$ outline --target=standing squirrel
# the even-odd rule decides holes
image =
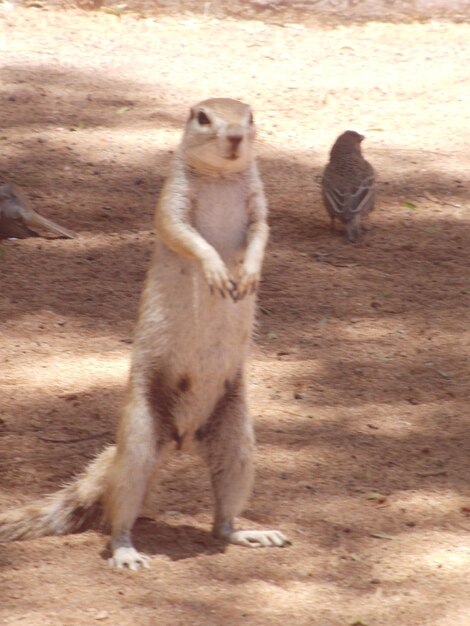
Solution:
[[[253,150],[255,128],[251,107],[235,99],[217,98],[203,101],[191,108],[182,139],[158,202],[155,217],[156,242],[141,301],[132,352],[129,382],[117,434],[117,445],[107,447],[74,482],[42,501],[0,514],[0,542],[73,532],[84,528],[102,512],[111,527],[111,565],[133,569],[148,565],[148,557],[136,552],[130,534],[156,469],[177,449],[201,453],[209,468],[215,499],[213,534],[229,542],[251,547],[288,545],[286,537],[277,530],[236,530],[233,519],[242,511],[253,484],[254,433],[246,402],[245,364],[253,330],[256,293],[268,236],[267,205]]]

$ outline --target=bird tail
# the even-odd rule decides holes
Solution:
[[[72,239],[76,237],[76,234],[72,231],[35,212],[33,214],[28,216],[28,225],[31,227],[41,228],[49,230],[58,234],[64,237]]]
[[[359,239],[361,235],[360,219],[360,215],[356,214],[352,219],[345,223],[346,232],[348,240],[353,243],[356,243]]]
[[[108,446],[86,469],[76,480],[59,491],[31,504],[20,507],[0,514],[0,542],[29,539],[50,535],[61,535],[84,530],[96,521],[101,521],[103,513],[102,501],[108,487],[110,475],[116,453],[116,446]]]

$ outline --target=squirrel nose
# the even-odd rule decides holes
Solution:
[[[233,149],[239,148],[238,147],[241,142],[243,138],[241,135],[230,135],[227,137],[231,144]]]

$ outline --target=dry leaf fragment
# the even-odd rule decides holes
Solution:
[[[369,492],[366,496],[368,500],[371,500],[379,502],[385,502],[386,498],[386,496],[385,495],[378,492]]]
[[[106,611],[104,610],[97,613],[94,618],[96,620],[104,620],[108,618],[109,617],[109,613]]]
[[[429,470],[431,471],[417,472],[416,474],[417,476],[421,477],[425,477],[444,476],[448,473],[444,470]]]
[[[372,531],[370,534],[370,536],[376,538],[389,540],[393,540],[394,538],[394,536],[381,531]]]
[[[433,202],[438,203],[440,203],[440,200],[431,194],[430,192],[426,191],[425,190],[424,195],[425,197]]]

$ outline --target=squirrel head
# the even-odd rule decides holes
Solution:
[[[213,98],[201,102],[192,107],[186,125],[182,145],[185,161],[196,170],[206,173],[220,174],[244,171],[253,159],[253,146],[255,135],[255,128],[253,114],[250,106],[234,99],[224,98]]]

